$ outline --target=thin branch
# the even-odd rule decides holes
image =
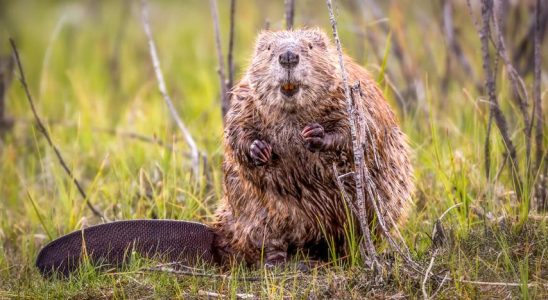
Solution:
[[[357,122],[350,88],[348,84],[348,76],[345,69],[341,43],[338,35],[337,24],[334,14],[331,0],[326,0],[326,2],[329,13],[333,34],[337,49],[341,75],[342,77],[346,101],[346,108],[349,120],[351,132],[353,154],[355,165],[354,178],[356,185],[356,192],[359,215],[359,222],[364,238],[363,242],[365,243],[364,247],[367,251],[369,256],[374,266],[378,266],[377,254],[374,246],[371,240],[371,234],[367,214],[365,210],[365,196],[363,190],[363,175],[365,163],[364,161],[363,152],[358,141],[357,130]]]
[[[487,286],[492,286],[513,287],[523,287],[524,285],[523,283],[509,282],[494,282],[476,281],[460,279],[448,279],[448,280],[469,284]],[[539,283],[535,282],[532,282],[525,285],[529,288],[534,287],[548,287],[548,284]]]
[[[493,23],[496,36],[497,34],[498,43],[495,47],[498,54],[502,59],[512,87],[513,98],[521,112],[524,124],[524,131],[526,146],[526,154],[527,164],[529,166],[531,150],[531,122],[528,111],[528,98],[529,98],[525,84],[523,80],[517,71],[511,63],[504,39],[500,24],[502,21],[500,17],[501,13],[499,12],[497,17],[497,13],[493,13]]]
[[[204,277],[216,279],[227,280],[232,280],[252,282],[262,281],[266,278],[261,276],[255,277],[242,277],[220,274],[214,274],[196,271],[191,268],[185,267],[186,270],[181,270],[170,267],[162,264],[156,266],[148,268],[141,269],[142,271],[149,272],[158,272],[181,276],[185,276]],[[281,278],[288,279],[301,276],[303,275],[300,272],[290,274],[286,273],[278,275],[268,276],[268,278]]]
[[[542,175],[538,177],[540,182],[537,186],[536,193],[539,211],[548,209],[548,199],[546,181],[548,167],[546,166],[546,162],[544,162],[544,175],[540,169],[542,166],[545,155],[543,147],[544,131],[544,119],[541,101],[541,81],[542,77],[541,70],[541,18],[540,14],[541,10],[541,0],[536,0],[535,21],[534,46],[534,108],[533,112],[535,120],[535,135],[536,153],[535,151],[536,161],[535,169]]]
[[[173,119],[183,135],[183,136],[191,151],[191,160],[193,173],[197,181],[200,173],[199,169],[200,159],[200,153],[192,136],[180,117],[168,93],[161,68],[155,44],[152,37],[152,33],[150,28],[149,21],[147,2],[144,0],[141,1],[142,11],[141,20],[148,42],[150,54],[158,84],[159,89],[167,105]]]
[[[423,279],[422,284],[421,286],[423,295],[425,300],[431,299],[428,294],[426,290],[426,284],[428,280],[430,274],[434,264],[434,261],[438,253],[438,249],[436,249],[432,255],[431,259]]]
[[[292,30],[294,26],[295,6],[295,0],[285,0],[285,15],[286,29],[288,30]]]
[[[212,298],[225,299],[229,297],[226,295],[214,292],[199,290],[197,295],[204,297],[204,296],[208,299]],[[237,293],[233,295],[238,299],[257,299],[259,298],[252,294],[245,294]]]
[[[229,42],[227,58],[228,62],[228,77],[227,90],[230,91],[234,84],[234,64],[233,57],[234,45],[235,23],[236,0],[231,0],[230,5],[230,23]],[[230,98],[228,104],[230,108]]]
[[[447,81],[449,80],[449,71],[450,69],[449,64],[451,61],[449,52],[453,54],[458,60],[460,65],[463,69],[466,74],[471,77],[473,82],[476,82],[476,77],[472,69],[470,62],[463,51],[461,46],[458,41],[453,21],[453,5],[452,0],[443,0],[443,24],[444,34],[446,41],[448,49],[449,49],[447,62],[446,73],[444,80]]]
[[[485,171],[485,176],[489,182],[491,170],[491,149],[490,134],[491,136],[493,117],[492,110],[489,110],[489,114],[487,127],[485,140],[484,149]]]
[[[3,132],[11,128],[13,124],[13,120],[7,117],[5,108],[7,89],[11,82],[12,76],[11,77],[14,67],[14,62],[12,56],[6,56],[4,57],[0,57],[0,138]]]
[[[417,79],[410,64],[408,57],[405,54],[404,46],[396,31],[391,28],[389,22],[378,22],[379,26],[386,36],[391,38],[391,43],[392,47],[391,50],[398,61],[398,65],[402,76],[407,86],[404,93],[409,95],[408,105],[406,107],[412,106],[417,103],[410,102],[418,100],[415,92],[413,92],[415,83]],[[380,5],[374,0],[362,0],[358,2],[363,13],[371,12],[375,20],[388,20]],[[408,111],[404,111],[404,113],[408,113]]]
[[[61,155],[60,151],[57,147],[53,142],[45,126],[39,116],[36,110],[33,99],[28,86],[18,51],[14,40],[10,37],[10,42],[13,52],[15,61],[17,65],[20,75],[20,81],[23,87],[28,101],[35,119],[38,126],[38,130],[43,134],[49,145],[53,150],[58,160],[62,167],[74,184],[88,207],[93,213],[96,216],[106,221],[108,221],[104,215],[96,208],[93,205],[89,200],[81,184],[76,178]]]
[[[521,201],[522,194],[521,191],[522,187],[521,180],[519,177],[519,167],[517,157],[516,149],[512,141],[508,132],[508,128],[506,119],[501,109],[497,99],[495,85],[495,75],[491,66],[489,50],[490,22],[492,14],[493,4],[492,0],[482,0],[482,6],[481,10],[482,14],[482,26],[479,32],[481,43],[483,62],[483,67],[486,78],[485,84],[489,98],[490,110],[508,151],[511,160],[510,169],[518,197]]]
[[[149,136],[134,132],[124,131],[119,131],[115,129],[101,128],[97,127],[93,127],[92,130],[99,132],[107,133],[112,135],[121,137],[125,138],[134,139],[143,142],[157,145],[165,148],[170,151],[176,151],[175,147],[171,144],[167,143],[160,139],[155,136]]]
[[[230,106],[229,104],[230,98],[227,92],[227,84],[225,72],[225,68],[223,55],[221,43],[220,30],[218,12],[217,0],[210,0],[210,7],[214,25],[215,39],[216,48],[218,63],[218,69],[217,69],[219,77],[221,90],[221,104],[223,120]]]
[[[447,272],[447,274],[443,277],[442,281],[436,290],[430,297],[430,299],[435,299],[436,295],[441,291],[441,289],[445,283],[446,282],[450,279]]]
[[[342,184],[342,179],[346,177],[345,176],[350,174],[353,175],[353,172],[340,175],[337,169],[336,164],[334,161],[333,166],[333,170],[336,180],[337,185],[342,194],[343,198],[356,218],[359,218],[360,214],[358,209],[352,201],[351,197],[347,194],[346,190],[343,183]],[[365,249],[362,249],[362,245],[360,245],[360,251],[363,251],[362,255],[365,254]]]

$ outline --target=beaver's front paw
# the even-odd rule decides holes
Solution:
[[[309,151],[315,152],[323,149],[325,144],[324,138],[325,134],[323,126],[317,123],[315,123],[305,127],[302,131],[301,134],[305,142],[305,145]]]
[[[254,164],[258,166],[263,165],[269,162],[272,156],[272,147],[266,142],[262,140],[254,140],[251,145],[250,148],[250,156],[253,160]]]

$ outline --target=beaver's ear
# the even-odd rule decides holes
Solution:
[[[269,46],[270,42],[269,36],[271,35],[271,31],[266,30],[262,30],[258,35],[255,42],[255,49],[258,51],[266,50]]]
[[[311,42],[316,46],[321,48],[326,49],[330,43],[330,41],[326,33],[322,30],[318,28],[308,29],[308,34]]]

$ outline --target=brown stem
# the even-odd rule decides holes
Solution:
[[[161,68],[155,44],[153,40],[148,17],[148,9],[146,1],[142,0],[141,3],[142,9],[141,20],[148,42],[150,54],[158,84],[159,89],[164,99],[172,117],[178,127],[182,133],[185,140],[191,151],[191,165],[195,179],[199,179],[200,172],[199,168],[200,164],[200,153],[194,139],[179,115],[168,93]]]
[[[538,177],[540,182],[537,184],[536,195],[538,203],[538,210],[540,211],[548,209],[547,184],[547,172],[548,168],[545,161],[543,162],[545,157],[543,139],[544,141],[544,119],[541,100],[541,80],[542,76],[541,71],[541,17],[540,13],[541,9],[541,0],[536,0],[535,21],[534,48],[534,108],[533,113],[535,117],[535,138],[536,150],[535,154],[536,158],[536,162],[535,169],[541,176]],[[541,169],[544,162],[544,173],[543,175]]]
[[[481,10],[482,16],[482,25],[479,34],[481,42],[482,55],[483,59],[483,69],[486,76],[486,80],[485,84],[489,99],[491,113],[502,137],[510,157],[510,170],[515,187],[518,199],[522,200],[522,184],[519,175],[519,167],[516,150],[508,132],[508,127],[506,119],[501,109],[496,96],[495,75],[491,65],[491,61],[489,51],[490,21],[493,11],[493,4],[492,0],[482,0],[482,6]]]
[[[228,76],[227,91],[231,90],[234,84],[234,66],[233,55],[234,45],[235,23],[236,0],[231,0],[230,5],[230,23],[229,42],[227,58],[228,62]],[[228,105],[230,108],[230,97],[226,97],[228,98]]]
[[[225,72],[225,68],[223,55],[221,43],[220,30],[218,12],[217,0],[210,0],[210,5],[214,26],[215,40],[217,57],[218,61],[218,69],[217,69],[219,77],[221,90],[221,104],[223,119],[224,121],[224,117],[228,111],[229,107],[229,98],[227,92],[227,84]]]
[[[353,155],[355,166],[354,178],[356,185],[357,204],[359,212],[359,222],[364,238],[363,242],[365,243],[364,247],[367,251],[368,257],[376,267],[378,264],[377,254],[371,239],[371,235],[369,227],[369,223],[365,208],[365,201],[363,177],[363,173],[365,164],[362,150],[360,148],[357,135],[357,122],[350,88],[348,84],[348,77],[345,69],[341,43],[338,34],[337,25],[332,6],[331,0],[325,0],[329,11],[330,20],[333,32],[333,36],[337,47],[339,62],[344,88],[346,101],[346,107],[350,125],[352,142]]]
[[[17,48],[14,40],[10,37],[10,42],[13,52],[14,56],[20,75],[20,81],[24,89],[26,96],[31,108],[33,114],[37,123],[39,132],[41,132],[47,141],[49,145],[53,150],[58,160],[62,167],[69,177],[73,182],[88,207],[93,213],[96,216],[106,221],[108,221],[102,213],[96,208],[93,205],[89,200],[82,186],[72,172],[63,158],[57,146],[53,142],[45,126],[39,116],[36,110],[33,99],[28,86],[25,75]]]
[[[289,30],[293,29],[294,24],[295,8],[295,0],[285,0],[285,15],[286,29]]]

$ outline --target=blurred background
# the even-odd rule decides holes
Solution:
[[[85,188],[88,199],[109,219],[168,218],[211,221],[221,192],[222,133],[221,97],[213,20],[209,1],[149,1],[150,25],[168,90],[180,115],[196,141],[202,156],[202,177],[197,180],[190,175],[190,151],[172,120],[158,89],[142,24],[140,1],[54,1],[0,0],[0,273],[6,281],[5,289],[33,286],[32,262],[38,249],[47,241],[78,228],[103,222],[91,213],[34,124],[34,119],[10,57],[9,36],[17,43],[27,80],[38,111],[69,166]],[[480,0],[448,0],[402,0],[396,1],[347,0],[335,2],[339,33],[345,51],[372,74],[384,91],[411,142],[417,183],[416,204],[402,233],[413,253],[420,257],[430,246],[428,235],[434,219],[453,204],[464,203],[451,221],[459,237],[478,225],[478,214],[512,216],[522,224],[546,201],[546,193],[538,194],[538,187],[546,184],[547,122],[537,127],[533,117],[530,161],[522,108],[518,99],[525,99],[527,115],[531,118],[538,94],[534,89],[534,38],[536,1],[496,0],[494,10],[495,22],[491,20],[490,60],[496,84],[495,94],[508,124],[508,134],[515,146],[521,181],[519,191],[506,158],[507,149],[494,122],[488,136],[489,108],[480,38],[476,27],[482,27]],[[234,63],[236,80],[242,75],[250,59],[256,34],[265,29],[277,30],[286,28],[284,1],[237,0],[235,14]],[[325,1],[295,0],[294,27],[321,27],[332,36]],[[539,11],[540,65],[540,113],[547,115],[546,92],[548,5],[542,0],[543,6]],[[230,0],[219,0],[218,7],[221,44],[226,64],[230,23]],[[508,71],[511,65],[523,81],[517,97]],[[23,271],[16,271],[19,284],[10,279],[13,266],[21,266]],[[496,51],[501,51],[499,37],[504,39],[506,59]],[[544,130],[538,140],[535,133]],[[536,267],[547,265],[541,260]]]

